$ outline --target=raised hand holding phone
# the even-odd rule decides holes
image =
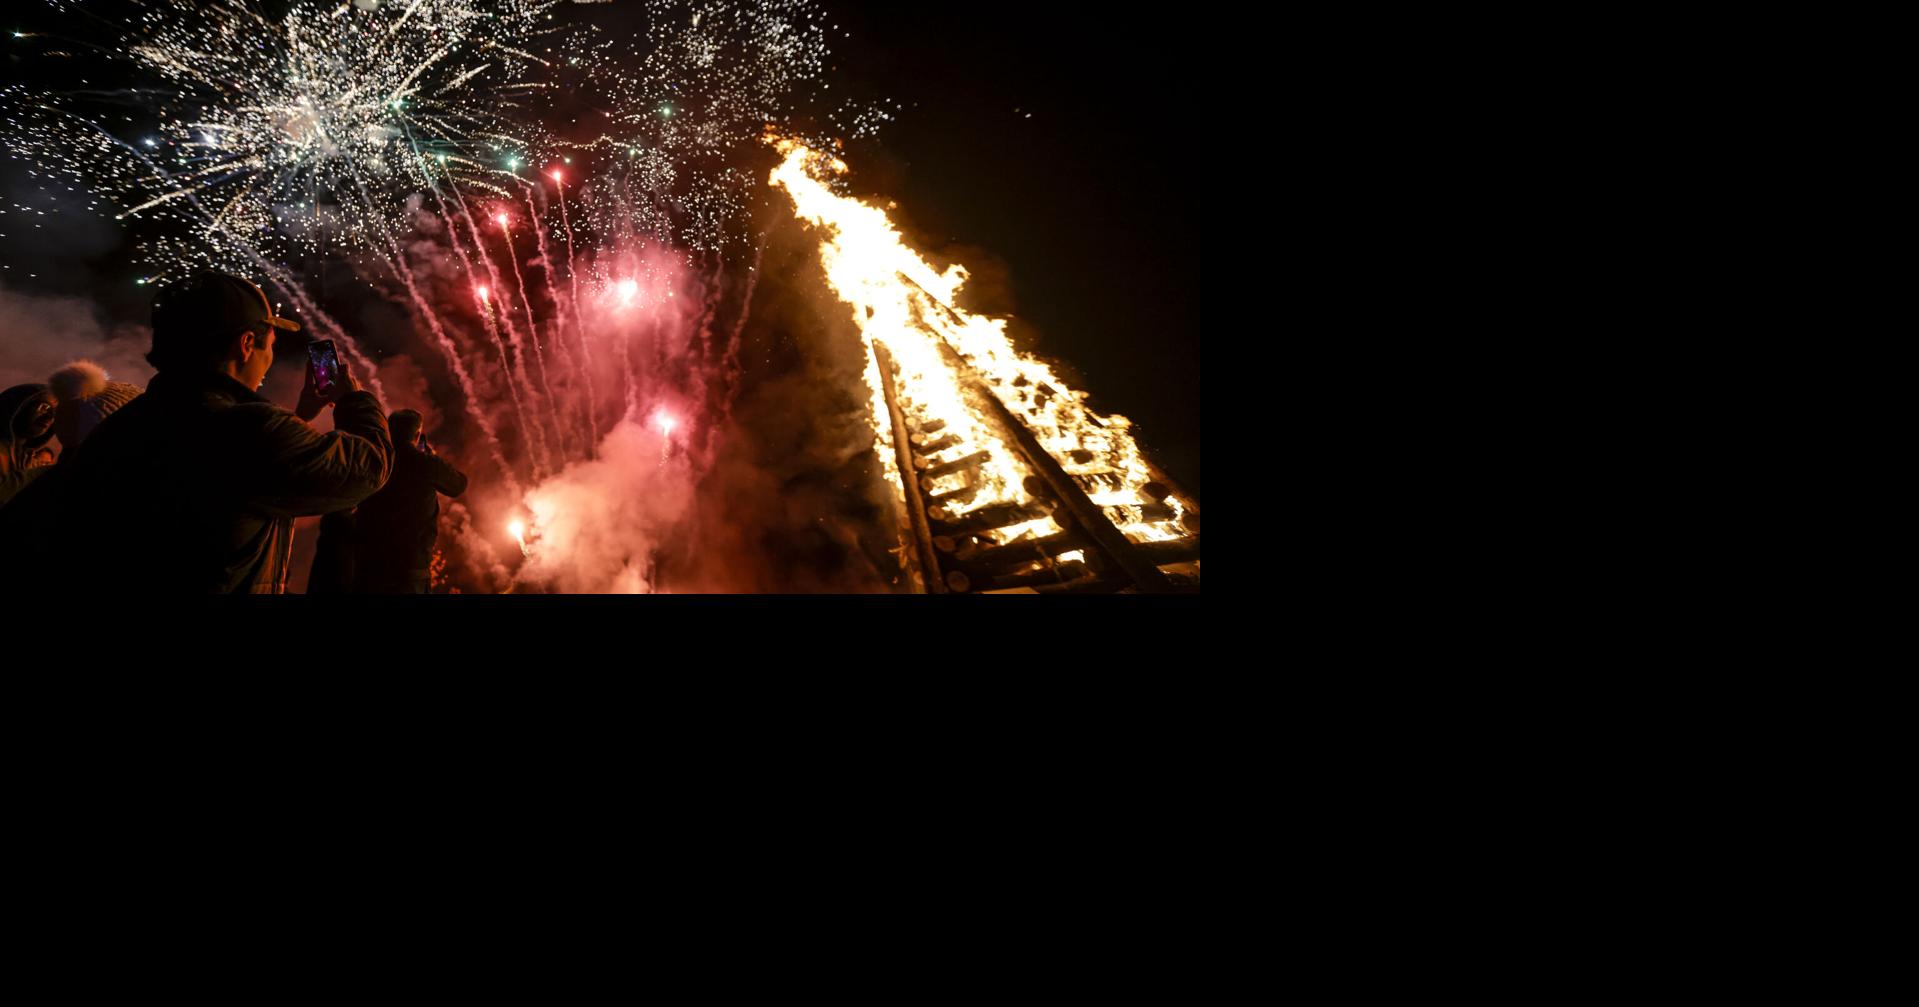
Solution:
[[[341,383],[341,367],[333,340],[317,340],[308,346],[308,369],[320,398],[324,401],[331,402],[337,399],[337,391]]]

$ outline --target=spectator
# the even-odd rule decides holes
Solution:
[[[66,459],[0,510],[0,556],[46,572],[40,587],[92,593],[108,590],[158,594],[206,592],[281,593],[285,588],[294,516],[331,513],[354,506],[385,484],[393,451],[379,402],[357,384],[342,360],[342,378],[328,399],[320,396],[309,373],[296,412],[289,412],[257,394],[274,360],[277,332],[298,330],[299,326],[276,315],[261,288],[239,277],[205,271],[160,292],[153,309],[153,347],[147,358],[158,370],[145,393],[104,419]],[[335,408],[334,431],[323,435],[306,422],[330,405]]]
[[[141,389],[129,383],[111,381],[106,371],[90,360],[77,360],[59,369],[49,378],[48,385],[58,401],[54,425],[63,453],[76,448],[104,418],[141,394]]]
[[[386,486],[359,506],[353,521],[355,589],[365,593],[425,593],[429,586],[429,569],[437,536],[438,496],[459,497],[467,487],[468,477],[438,456],[422,432],[423,417],[415,410],[398,410],[387,420],[395,443],[393,473]]]
[[[0,392],[0,504],[4,504],[34,479],[43,474],[55,458],[49,443],[53,438],[55,403],[54,395],[43,385],[23,383]]]

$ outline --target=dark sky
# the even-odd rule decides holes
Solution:
[[[978,292],[967,307],[1012,315],[1040,353],[1065,362],[1100,410],[1132,416],[1147,453],[1192,493],[1201,493],[1200,434],[1199,202],[1212,196],[1194,180],[1206,154],[1194,58],[1175,19],[1117,15],[1104,6],[985,2],[952,5],[827,3],[845,37],[834,37],[835,79],[858,95],[896,99],[905,107],[877,138],[848,145],[856,189],[897,200],[896,215],[927,252],[964,262],[976,272]],[[0,229],[0,282],[15,291],[77,293],[99,299],[110,317],[139,316],[141,302],[110,224],[74,220],[51,235],[14,215]],[[34,191],[12,162],[0,162],[9,210],[17,194]],[[17,44],[7,38],[6,80],[22,73]]]
[[[1206,195],[1192,180],[1205,154],[1192,58],[1177,25],[1100,6],[988,2],[950,5],[876,4],[836,6],[852,38],[838,40],[840,73],[907,106],[874,143],[849,147],[856,174],[863,169],[857,155],[875,145],[886,177],[872,188],[887,191],[922,237],[950,239],[958,259],[973,265],[963,248],[979,249],[1004,264],[1012,303],[972,305],[1010,311],[1038,331],[1037,350],[1065,361],[1082,376],[1096,408],[1133,417],[1147,454],[1195,494],[1200,491],[1200,355],[1198,200]]]

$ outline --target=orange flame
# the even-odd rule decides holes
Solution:
[[[869,388],[870,416],[886,477],[904,492],[891,444],[889,413],[871,343],[882,343],[899,364],[901,389],[925,416],[944,421],[966,452],[984,450],[990,454],[979,475],[979,491],[958,513],[994,504],[1032,502],[1023,484],[1027,466],[965,399],[965,376],[946,357],[951,351],[982,377],[993,395],[1022,422],[1069,475],[1096,478],[1100,488],[1087,494],[1132,541],[1164,541],[1185,537],[1179,521],[1191,504],[1174,495],[1166,499],[1172,517],[1146,509],[1157,501],[1141,490],[1154,477],[1123,416],[1098,414],[1085,407],[1086,394],[1069,388],[1044,361],[1013,349],[1003,322],[958,309],[955,298],[969,276],[960,264],[938,272],[904,242],[884,210],[832,192],[825,183],[848,170],[844,161],[815,152],[792,140],[767,137],[785,159],[768,180],[793,198],[796,216],[823,229],[820,253],[830,286],[846,302],[869,350],[864,377]],[[1051,517],[1001,530],[1001,541],[1061,531]],[[926,487],[934,494],[960,488],[962,476],[956,473]]]

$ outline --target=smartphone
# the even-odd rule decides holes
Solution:
[[[315,388],[323,398],[331,398],[340,380],[340,372],[334,342],[330,340],[320,340],[309,344],[309,367],[313,375]]]

